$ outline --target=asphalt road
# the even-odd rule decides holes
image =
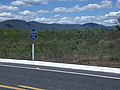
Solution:
[[[69,69],[61,68],[50,67],[40,66],[29,65],[15,64],[4,63],[0,63],[0,90],[120,90],[120,75],[118,74],[109,73],[97,72],[88,71],[78,70]]]

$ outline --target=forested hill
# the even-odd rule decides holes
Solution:
[[[13,30],[28,30],[34,28],[39,31],[50,30],[70,30],[74,29],[81,30],[88,28],[93,29],[98,29],[109,30],[115,28],[113,25],[113,27],[109,27],[107,26],[101,25],[94,23],[89,23],[81,25],[82,24],[50,24],[40,23],[33,21],[28,22],[20,20],[8,20],[6,21],[0,22],[0,29],[4,29],[5,31],[5,29],[10,30],[8,29]]]

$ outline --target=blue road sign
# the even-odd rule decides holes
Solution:
[[[31,34],[30,32],[30,37],[33,42],[37,39],[37,33],[35,29],[32,29]]]

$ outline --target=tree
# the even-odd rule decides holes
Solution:
[[[116,25],[117,31],[120,31],[120,17],[117,18],[118,23],[117,27]]]
[[[119,23],[120,25],[120,17],[117,19]]]

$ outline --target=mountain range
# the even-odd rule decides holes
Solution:
[[[13,30],[29,30],[33,28],[37,30],[37,31],[52,30],[69,30],[73,29],[82,30],[87,28],[94,29],[99,29],[108,30],[113,29],[116,27],[114,26],[106,26],[94,23],[89,23],[81,25],[82,24],[55,24],[57,23],[51,24],[41,23],[33,21],[28,22],[21,20],[9,20],[1,22],[0,23],[0,29],[10,30],[8,29]]]

